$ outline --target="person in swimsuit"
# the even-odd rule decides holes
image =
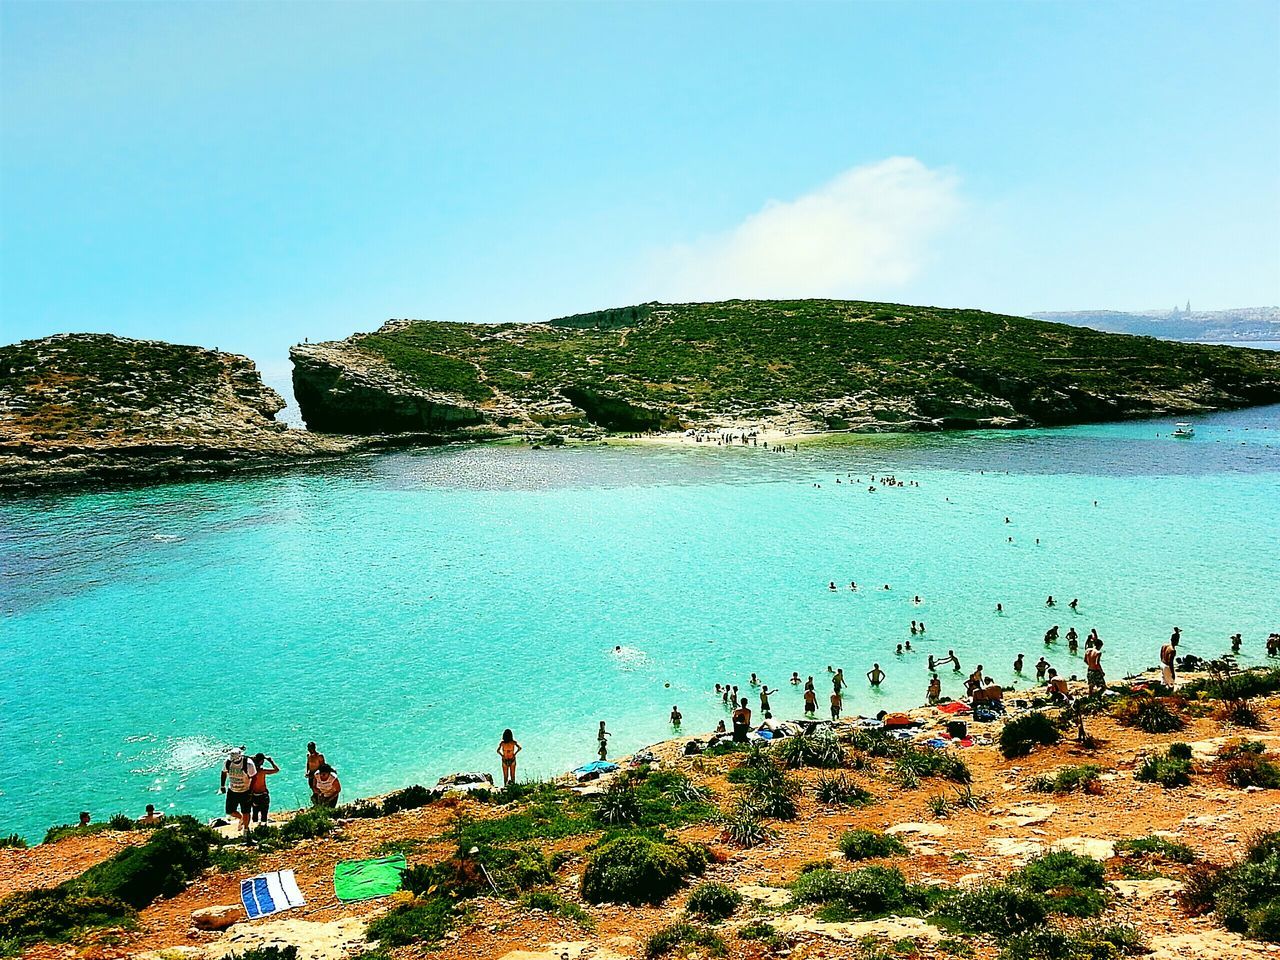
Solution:
[[[257,771],[251,780],[250,788],[251,796],[251,822],[266,824],[269,818],[270,796],[266,778],[279,772],[281,770],[272,758],[262,753],[254,755],[253,761]],[[270,769],[266,768],[269,763]]]
[[[930,679],[928,686],[926,699],[927,703],[932,704],[937,703],[941,696],[941,684],[940,679],[935,673]]]
[[[307,746],[306,769],[306,776],[309,789],[313,789],[313,782],[315,774],[321,765],[325,763],[325,758],[323,754],[318,752],[314,742],[309,742]]]
[[[501,759],[503,787],[516,783],[516,757],[523,747],[515,740],[512,730],[508,728],[503,731],[502,737],[496,751]]]
[[[140,825],[150,826],[158,825],[164,821],[164,814],[157,812],[153,804],[147,804],[145,808],[145,815],[136,822]]]
[[[1024,655],[1020,653],[1016,657],[1013,665],[1013,669],[1015,674],[1021,675],[1023,671],[1024,661]]]
[[[1102,647],[1101,640],[1093,648],[1087,651],[1084,658],[1087,668],[1088,691],[1090,695],[1097,691],[1104,691],[1106,687],[1105,674],[1101,666]]]
[[[804,692],[804,710],[807,715],[812,715],[816,713],[817,706],[816,693],[812,687],[807,687]]]
[[[747,742],[747,734],[750,729],[751,719],[751,712],[749,708],[747,699],[744,697],[732,714],[733,730],[732,736],[733,742],[743,743]]]
[[[837,692],[833,692],[830,698],[830,714],[832,720],[836,720],[840,717],[842,706],[842,696]]]
[[[1047,670],[1051,667],[1049,663],[1042,655],[1036,663],[1036,678],[1037,682],[1041,682],[1045,680]]]
[[[778,692],[778,688],[770,689],[766,684],[762,685],[759,694],[761,713],[767,713],[771,711],[769,697]]]
[[[600,721],[597,735],[598,741],[598,758],[602,761],[607,760],[607,740],[611,735],[606,729],[606,721]]]
[[[1078,610],[1078,598],[1073,598],[1069,604],[1070,609],[1074,612]]]
[[[998,602],[996,605],[996,610],[997,614],[1003,614],[1003,608],[1002,603]]]
[[[672,726],[678,730],[680,728],[682,720],[682,715],[676,705],[673,705],[669,719]]]
[[[866,675],[869,682],[872,687],[878,687],[885,678],[885,674],[878,663],[874,663],[872,668]]]

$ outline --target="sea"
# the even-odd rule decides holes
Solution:
[[[1011,664],[1019,653],[1082,677],[1083,662],[1042,639],[1049,627],[1099,630],[1111,679],[1148,667],[1176,625],[1186,652],[1216,656],[1241,632],[1243,664],[1263,663],[1266,634],[1280,629],[1280,406],[1194,417],[1195,438],[1173,439],[1171,419],[1052,429],[842,437],[804,442],[784,453],[734,445],[617,443],[538,450],[516,445],[450,446],[358,457],[312,469],[103,492],[75,492],[0,500],[0,830],[39,840],[50,825],[140,812],[148,802],[169,813],[217,814],[219,762],[232,745],[272,754],[284,771],[271,782],[277,808],[305,804],[304,753],[312,739],[338,771],[347,801],[469,769],[498,773],[497,743],[505,727],[522,743],[520,775],[547,778],[595,758],[597,723],[606,721],[616,756],[673,735],[668,714],[678,705],[686,734],[707,731],[727,715],[714,684],[734,683],[756,703],[752,672],[770,686],[776,715],[799,715],[803,694],[790,675],[814,676],[825,707],[831,668],[842,668],[850,683],[845,712],[871,715],[924,701],[928,658],[954,651],[964,670],[943,670],[944,693],[956,696],[973,666],[1025,689]],[[874,690],[864,676],[877,662],[888,678]]]

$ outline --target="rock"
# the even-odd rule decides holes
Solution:
[[[892,835],[911,835],[925,837],[940,837],[946,835],[949,831],[945,825],[934,823],[906,822],[891,826],[885,829],[884,833]]]
[[[1119,880],[1111,881],[1110,886],[1114,888],[1120,896],[1126,899],[1141,901],[1168,894],[1175,893],[1183,889],[1184,884],[1179,881],[1167,878],[1154,878],[1135,880]]]
[[[734,887],[745,899],[768,906],[779,906],[784,905],[790,901],[790,892],[783,888],[771,887],[746,884]]]
[[[198,930],[219,931],[224,930],[241,920],[245,919],[245,913],[242,904],[212,906],[196,910],[191,913],[192,925]]]
[[[1042,852],[1044,847],[1040,842],[1033,840],[1025,840],[1013,838],[998,838],[987,841],[987,846],[995,850],[999,855],[1021,859],[1027,859]]]
[[[876,920],[849,922],[825,922],[804,915],[795,914],[782,916],[770,921],[780,933],[808,933],[843,942],[859,942],[868,937],[896,941],[904,939],[938,941],[944,936],[941,930],[918,918],[906,917],[888,917]]]
[[[257,921],[234,928],[218,941],[207,948],[206,955],[214,960],[260,947],[292,945],[298,947],[298,960],[345,960],[349,955],[366,950],[365,936],[366,922],[356,918],[345,918],[330,922],[319,922],[291,919]]]
[[[1150,939],[1148,960],[1246,960],[1260,960],[1275,957],[1275,951],[1262,943],[1248,941],[1237,934],[1220,929],[1211,928],[1192,933],[1155,936]]]
[[[996,819],[994,823],[1003,827],[1017,827],[1022,828],[1045,822],[1057,811],[1057,807],[1049,804],[1021,804],[1010,807],[1005,811],[1005,815]]]
[[[1066,837],[1052,842],[1050,846],[1052,850],[1065,850],[1098,860],[1108,860],[1115,856],[1115,845],[1113,841],[1098,838],[1078,837]]]

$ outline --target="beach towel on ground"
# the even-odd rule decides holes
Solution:
[[[607,761],[593,761],[571,771],[578,780],[598,777],[602,774],[616,771],[619,769],[618,765]]]
[[[969,707],[958,701],[954,701],[937,706],[937,710],[949,714],[956,714],[969,712]]]
[[[334,870],[334,886],[337,897],[344,901],[362,900],[389,895],[401,889],[401,875],[407,868],[406,858],[400,854],[374,859],[343,861],[336,864]]]
[[[304,905],[305,901],[297,885],[293,869],[261,874],[241,881],[241,900],[248,919],[254,919]]]

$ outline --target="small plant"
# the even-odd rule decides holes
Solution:
[[[1000,885],[955,894],[944,901],[937,911],[939,916],[946,919],[952,927],[971,933],[988,934],[1003,937],[1031,929],[1044,923],[1049,913],[1047,901],[1043,895],[1007,885]]]
[[[596,803],[595,816],[601,823],[612,826],[638,823],[642,815],[641,803],[636,790],[627,777],[617,777],[609,785]]]
[[[1117,719],[1123,724],[1135,727],[1148,733],[1159,734],[1178,732],[1185,728],[1186,722],[1175,698],[1158,698],[1142,693],[1124,698],[1117,713]]]
[[[457,910],[452,901],[441,895],[398,906],[370,922],[366,932],[366,940],[378,942],[382,947],[395,947],[416,944],[434,945],[440,942],[452,929],[457,919]]]
[[[0,848],[8,848],[25,849],[28,845],[26,840],[19,834],[14,833],[7,836],[0,836]]]
[[[990,802],[986,794],[975,794],[970,783],[955,788],[955,798],[953,802],[955,806],[965,809],[976,811],[984,809]]]
[[[1258,741],[1243,740],[1226,744],[1219,752],[1219,768],[1222,775],[1229,784],[1239,787],[1258,787],[1266,789],[1280,789],[1280,765],[1267,758],[1264,745]]]
[[[776,836],[776,832],[767,827],[749,804],[739,803],[721,820],[722,834],[725,841],[737,847],[745,849],[761,845],[771,840]]]
[[[272,945],[253,947],[241,953],[228,953],[226,960],[297,960],[298,948],[292,945],[281,946]]]
[[[581,879],[582,898],[593,904],[609,902],[636,905],[657,905],[681,887],[690,876],[702,875],[707,865],[706,851],[701,847],[639,834],[625,834],[603,843],[591,856]]]
[[[829,769],[842,767],[847,764],[847,758],[844,750],[837,738],[827,731],[815,734],[786,738],[771,752],[783,766],[793,769],[804,767],[815,767]]]
[[[679,921],[659,929],[651,934],[645,943],[644,954],[646,960],[657,960],[677,952],[684,954],[692,947],[700,948],[700,952],[714,956],[725,956],[726,948],[723,939],[713,930],[684,921]]]
[[[838,848],[848,860],[854,861],[904,855],[908,854],[908,848],[898,837],[871,830],[859,829],[844,833],[838,843]]]
[[[419,808],[428,805],[437,798],[428,788],[415,784],[388,795],[381,804],[381,811],[383,815],[390,815],[401,811]]]
[[[842,773],[832,775],[824,775],[819,778],[815,786],[815,794],[820,803],[829,806],[865,806],[875,802],[875,796]]]
[[[738,928],[737,935],[742,940],[760,942],[768,951],[775,952],[784,949],[787,945],[787,941],[770,922],[762,919],[755,919]]]
[[[1135,928],[1123,924],[1104,927],[1089,927],[1073,932],[1050,926],[1040,926],[1009,937],[1000,956],[1001,960],[1099,960],[1112,957],[1138,955],[1147,952],[1146,942]]]
[[[939,794],[929,797],[926,803],[926,806],[931,815],[939,819],[946,818],[949,816],[951,804],[947,796],[943,794]]]
[[[726,919],[734,914],[743,901],[742,895],[728,885],[721,883],[707,882],[695,887],[689,897],[686,908],[690,913],[712,922]]]
[[[795,799],[800,791],[799,785],[791,775],[775,764],[770,762],[765,765],[748,768],[737,768],[745,771],[739,781],[744,791],[743,802],[749,805],[758,816],[783,820],[794,820],[798,813]]]
[[[1036,792],[1055,793],[1070,793],[1078,790],[1089,791],[1097,781],[1102,771],[1101,767],[1095,764],[1086,764],[1077,766],[1069,766],[1058,770],[1051,776],[1040,775],[1031,781],[1030,788]]]
[[[1102,889],[1105,883],[1105,871],[1102,864],[1091,858],[1066,851],[1055,851],[1035,858],[1010,876],[1009,883],[1046,897],[1050,911],[1078,917],[1090,917],[1099,915],[1105,907],[1106,901]]]
[[[931,891],[909,885],[900,870],[891,867],[870,866],[847,872],[818,869],[803,874],[791,885],[793,901],[800,904],[816,904],[839,907],[842,915],[851,917],[864,916],[878,916],[893,912],[914,911],[928,905],[932,895]]]
[[[136,826],[134,821],[126,815],[122,813],[116,813],[111,816],[107,822],[109,828],[117,831],[129,831],[135,829]]]
[[[1030,712],[1006,722],[1001,732],[1000,741],[1000,749],[1006,760],[1029,755],[1036,746],[1048,746],[1058,743],[1061,736],[1057,727],[1050,716],[1040,712]]]
[[[1189,785],[1192,766],[1189,760],[1176,756],[1169,752],[1157,753],[1146,755],[1135,773],[1135,778],[1140,781],[1157,783],[1166,788],[1171,789]]]
[[[1115,848],[1118,853],[1140,857],[1157,859],[1184,864],[1191,864],[1199,858],[1193,849],[1187,846],[1157,835],[1150,835],[1116,842]]]
[[[522,905],[529,909],[537,910],[572,921],[586,930],[595,927],[595,921],[587,911],[578,905],[551,891],[538,890],[525,894],[520,901]]]

